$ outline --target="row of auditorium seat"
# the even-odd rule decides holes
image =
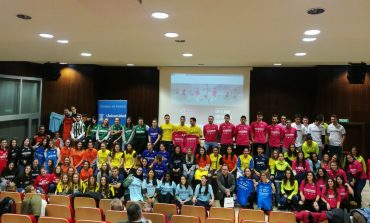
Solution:
[[[81,197],[76,197],[73,202],[74,210],[72,207],[71,197],[62,195],[52,195],[48,197],[49,203],[46,207],[46,218],[39,218],[39,223],[53,223],[65,223],[63,219],[69,222],[77,221],[75,222],[88,223],[80,221],[85,220],[101,222],[105,221],[113,223],[127,219],[127,213],[124,211],[114,211],[110,210],[110,199],[101,199],[98,206],[93,198]],[[251,223],[258,223],[265,222],[265,213],[261,210],[240,209],[237,219],[235,219],[235,211],[231,208],[222,208],[212,207],[209,212],[209,217],[207,218],[206,210],[204,207],[184,205],[181,209],[181,215],[178,215],[177,207],[173,204],[166,204],[156,203],[153,208],[153,213],[143,213],[144,217],[150,220],[154,223],[166,223],[166,219],[171,219],[171,223],[178,223],[182,222],[191,223],[232,223],[236,222]],[[291,212],[271,211],[268,220],[271,223],[277,223],[281,222],[292,223],[296,223],[295,215]],[[0,198],[8,196],[13,198],[17,203],[21,203],[22,199],[21,194],[14,192],[2,192]],[[16,217],[29,218],[26,215],[5,215],[5,217]],[[18,223],[13,221],[4,221],[2,217],[1,222]],[[25,198],[29,197],[33,195],[27,194]],[[32,222],[31,216],[28,222]],[[50,218],[58,218],[55,221]]]

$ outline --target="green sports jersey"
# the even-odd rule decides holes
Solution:
[[[118,131],[122,131],[123,129],[122,125],[115,125],[115,124],[111,126],[110,129],[111,130],[117,132]],[[122,135],[118,134],[113,136],[111,136],[115,139],[116,139],[120,137]]]
[[[135,128],[135,141],[146,141],[148,137],[147,136],[147,130],[146,125],[140,126],[141,125],[137,125]]]
[[[130,142],[129,141],[131,136],[133,132],[134,126],[128,127],[124,126],[123,129],[125,137],[125,141],[126,139],[127,143],[132,143]]]
[[[95,125],[91,124],[88,126],[86,133],[87,131],[87,136],[90,137],[94,137],[96,136],[96,132],[98,128],[98,126],[96,123]]]
[[[97,130],[98,134],[98,139],[101,140],[102,140],[107,137],[107,136],[109,132],[109,126],[106,126],[100,125]]]

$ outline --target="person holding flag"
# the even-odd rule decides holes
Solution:
[[[254,188],[254,186],[256,182],[253,178],[252,172],[250,168],[246,167],[248,168],[245,168],[243,176],[239,177],[237,180],[237,201],[242,207],[243,208],[247,208],[254,209],[253,204],[255,202],[256,198],[256,194]]]

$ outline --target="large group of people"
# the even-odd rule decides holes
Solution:
[[[114,124],[110,125],[107,117],[100,125],[94,116],[85,121],[73,106],[71,110],[65,109],[61,130],[49,133],[43,125],[33,138],[26,138],[21,141],[14,139],[1,139],[0,152],[1,191],[14,190],[24,193],[26,186],[33,186],[39,193],[60,194],[72,194],[93,193],[108,199],[118,198],[125,201],[142,201],[152,206],[155,202],[183,205],[195,205],[211,207],[217,198],[223,207],[227,197],[229,202],[231,198],[244,208],[254,208],[255,204],[261,209],[268,211],[275,205],[278,209],[319,211],[340,208],[348,210],[353,207],[361,207],[362,203],[361,193],[366,184],[367,176],[367,164],[354,145],[347,154],[342,153],[346,133],[344,127],[338,123],[336,115],[331,115],[329,125],[323,121],[323,116],[318,114],[313,123],[309,124],[308,118],[297,114],[292,121],[283,114],[278,122],[278,115],[272,115],[271,124],[264,122],[262,113],[257,113],[257,119],[248,125],[246,116],[241,116],[239,125],[231,124],[229,114],[224,115],[225,123],[215,124],[213,115],[208,117],[208,123],[199,128],[195,117],[190,117],[190,125],[187,125],[185,116],[181,116],[179,125],[172,124],[169,115],[164,116],[163,124],[159,125],[155,118],[148,127],[140,117],[135,125],[129,116],[122,125],[119,118],[114,118]],[[195,136],[195,144],[181,143],[181,138],[174,139],[180,134]]]

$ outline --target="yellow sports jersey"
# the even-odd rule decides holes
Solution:
[[[111,158],[111,167],[116,167],[120,168],[121,166],[120,167],[121,161],[121,159],[123,155],[123,152],[118,152],[118,153],[116,152],[113,158],[113,155]]]
[[[83,191],[84,193],[89,192],[98,192],[99,190],[99,184],[96,184],[95,188],[93,185],[88,188],[88,183],[86,182],[84,183],[83,184]]]
[[[199,140],[202,136],[202,131],[200,127],[196,125],[194,127],[190,126],[188,129],[188,132],[186,133],[193,135],[195,135],[199,137]]]
[[[242,155],[240,155],[238,159],[238,163],[237,166],[238,166],[240,170],[244,171],[247,167],[251,168],[252,167],[253,169],[254,164],[253,166],[253,163],[251,167],[251,162],[253,162],[253,160],[252,156],[248,155],[246,158],[243,153]]]
[[[178,132],[183,132],[188,133],[189,131],[189,127],[186,125],[180,126],[182,125],[178,125],[175,127],[175,131]]]
[[[110,154],[110,151],[106,149],[103,153],[103,150],[99,150],[97,154],[98,160],[97,164],[99,169],[101,168],[102,163],[104,163],[104,162],[108,163],[108,158]]]
[[[62,182],[59,182],[56,187],[56,190],[57,194],[62,194],[60,193],[66,194],[70,194],[71,192],[71,186],[68,182],[68,184],[62,184]]]
[[[165,141],[172,141],[172,134],[175,130],[175,125],[171,124],[173,123],[169,123],[167,124],[165,123],[160,126],[160,127],[162,130],[162,139],[160,140]]]
[[[124,168],[129,169],[130,167],[131,169],[134,162],[136,156],[136,152],[134,149],[131,153],[127,153],[127,151],[124,151]]]
[[[290,181],[287,181],[285,185],[283,180],[283,183],[282,181],[281,188],[281,194],[283,195],[287,195],[285,191],[291,191],[291,192],[287,198],[291,200],[293,196],[298,194],[298,181],[296,180],[294,180],[294,184],[292,185],[291,186]]]
[[[210,159],[211,163],[210,168],[212,170],[219,170],[221,166],[220,163],[220,159],[221,161],[222,157],[219,153],[217,157],[212,153],[211,155],[210,153]]]

